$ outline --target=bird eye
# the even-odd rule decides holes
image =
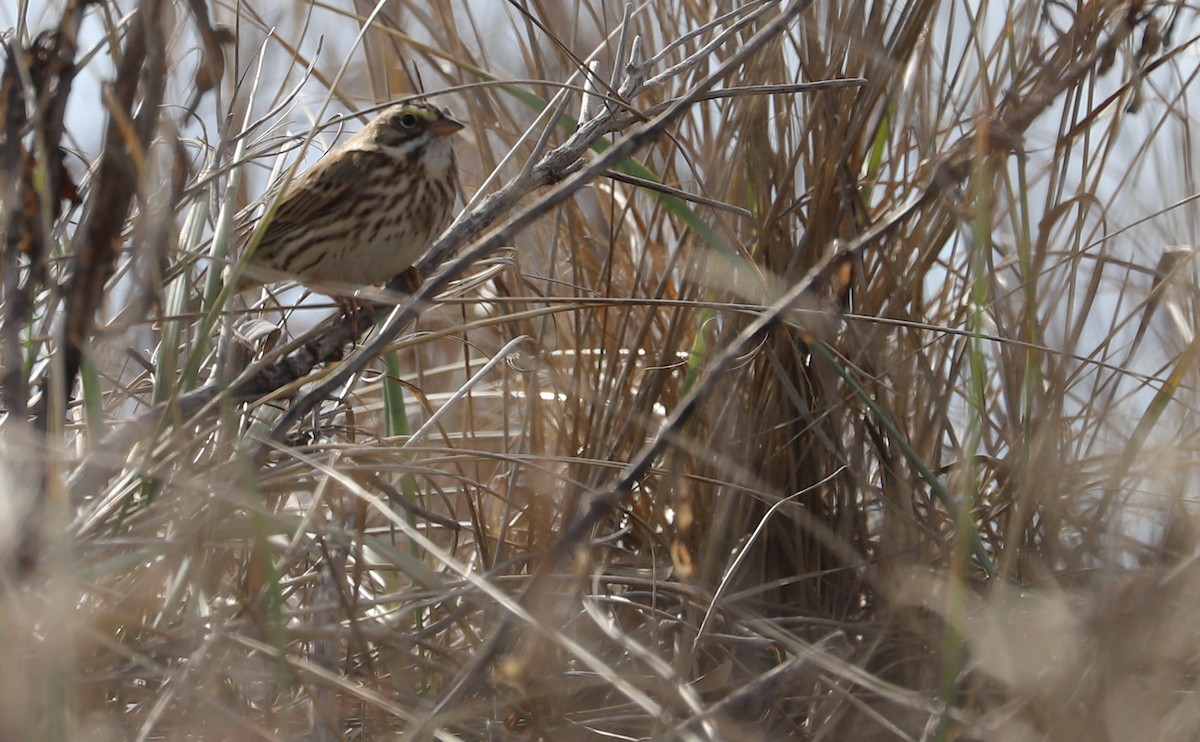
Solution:
[[[400,119],[400,124],[403,128],[410,129],[415,127],[418,122],[418,117],[412,113],[404,113]]]

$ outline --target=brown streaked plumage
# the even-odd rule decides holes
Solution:
[[[425,103],[409,102],[387,107],[356,136],[329,152],[288,186],[239,283],[239,290],[270,281],[294,279],[326,294],[347,294],[360,287],[385,283],[411,267],[449,223],[457,182],[454,152],[450,137],[464,126],[444,112]],[[249,220],[237,225],[243,241],[250,239],[256,223]]]

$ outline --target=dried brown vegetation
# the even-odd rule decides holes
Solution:
[[[1194,739],[1200,731],[1197,552],[1190,510],[1197,346],[1194,253],[1196,213],[1190,122],[1200,23],[1180,2],[803,2],[416,2],[293,4],[73,0],[13,23],[0,84],[3,247],[0,334],[2,446],[0,738],[55,739]],[[395,309],[317,323],[294,291],[247,311],[219,289],[232,217],[337,139],[333,116],[421,92],[470,124],[460,148],[464,213],[422,264],[425,286]],[[253,316],[254,360],[237,349]]]

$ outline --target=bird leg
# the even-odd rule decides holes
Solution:
[[[343,315],[357,322],[358,314],[369,311],[373,314],[380,303],[371,300],[353,296],[332,296],[335,302]],[[394,278],[386,287],[390,290],[402,292],[411,296],[417,292],[422,284],[422,275],[415,267],[410,266]]]
[[[365,316],[373,320],[378,303],[351,296],[335,296],[334,300],[340,311],[342,316],[350,320],[355,327],[359,324],[360,315]]]

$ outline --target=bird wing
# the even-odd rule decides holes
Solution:
[[[311,229],[312,225],[340,207],[344,208],[346,196],[356,180],[362,177],[363,159],[364,152],[353,152],[344,157],[324,158],[293,180],[282,197],[260,243],[255,259],[267,264],[271,263],[271,255]]]

